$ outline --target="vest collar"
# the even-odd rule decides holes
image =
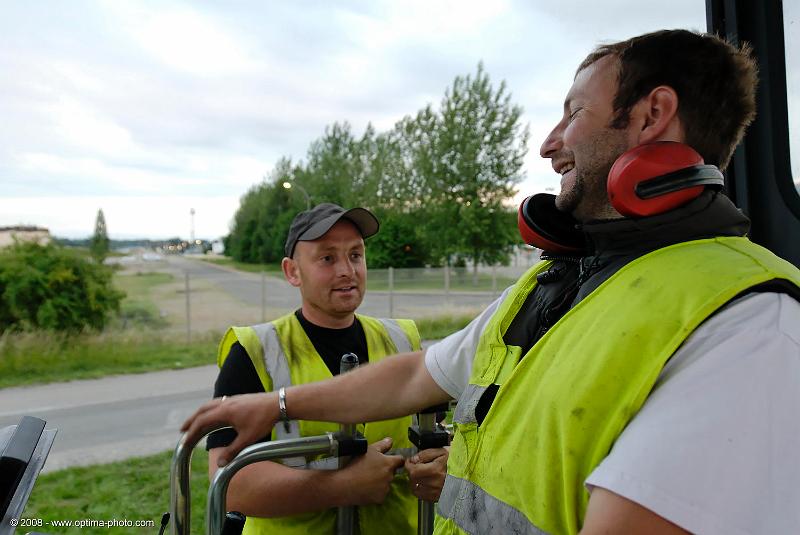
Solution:
[[[600,256],[627,254],[653,250],[686,241],[723,236],[745,236],[750,229],[750,221],[726,196],[718,192],[707,190],[697,198],[683,206],[663,214],[635,219],[629,218],[589,222],[580,226],[587,238],[588,253]]]

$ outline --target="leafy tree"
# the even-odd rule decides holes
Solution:
[[[335,123],[326,128],[322,136],[310,144],[306,161],[293,165],[289,159],[281,159],[270,176],[243,195],[225,249],[237,260],[253,262],[272,262],[280,260],[286,232],[294,215],[305,207],[305,197],[281,187],[282,182],[289,181],[303,188],[314,203],[333,202],[345,207],[362,206],[375,211],[383,223],[381,233],[371,240],[368,260],[373,267],[437,264],[452,258],[472,260],[473,264],[505,261],[512,244],[519,242],[514,222],[504,204],[515,194],[515,187],[521,180],[523,159],[527,151],[528,130],[521,123],[522,108],[514,105],[504,83],[495,88],[480,63],[475,75],[456,77],[437,111],[430,104],[412,116],[405,117],[386,133],[379,133],[369,124],[361,137],[355,136],[348,122]]]
[[[436,154],[441,127],[439,115],[428,104],[413,117],[407,116],[397,123],[388,137],[388,146],[394,153],[393,165],[389,166],[380,187],[384,204],[388,208],[405,213],[411,213],[426,209],[434,199],[435,177],[439,171],[440,158]]]
[[[412,216],[393,213],[387,213],[383,215],[377,214],[381,223],[379,233],[368,239],[366,249],[366,256],[369,268],[386,268],[391,267],[400,268],[423,267],[427,258],[427,251],[417,230],[419,226]]]
[[[94,234],[91,239],[90,248],[92,256],[98,263],[102,263],[108,255],[110,243],[107,231],[106,223],[103,211],[99,209],[96,217]]]
[[[288,159],[281,159],[270,176],[251,188],[241,199],[240,206],[235,215],[232,227],[226,243],[226,251],[236,260],[255,263],[280,261],[283,256],[283,246],[290,223],[296,213],[305,208],[305,200],[282,187],[282,182],[294,180],[297,171]]]
[[[0,331],[43,329],[61,331],[79,331],[85,328],[102,329],[106,324],[111,314],[119,310],[120,302],[124,295],[113,287],[111,279],[112,273],[110,268],[101,264],[89,261],[75,252],[54,244],[44,245],[28,242],[19,242],[0,252]]]
[[[307,164],[299,166],[296,181],[308,191],[313,203],[330,202],[346,207],[361,205],[368,207],[375,207],[379,172],[375,172],[382,162],[382,154],[379,150],[380,140],[373,127],[369,124],[360,140],[354,136],[348,122],[327,126],[322,137],[312,142],[307,153]]]
[[[527,152],[528,128],[521,123],[522,108],[512,104],[504,81],[495,90],[483,65],[479,64],[475,76],[456,77],[452,87],[447,90],[441,106],[440,118],[435,124],[437,133],[432,138],[432,150],[428,190],[430,201],[427,220],[435,231],[431,243],[433,251],[445,256],[461,254],[471,259],[476,267],[479,262],[494,262],[506,257],[510,246],[517,241],[515,226],[508,227],[503,203],[514,195],[516,186],[523,178],[522,169],[524,157]]]

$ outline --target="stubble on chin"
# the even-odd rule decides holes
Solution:
[[[565,198],[560,202],[565,208],[560,207],[558,197],[555,205],[563,211],[568,211],[579,221],[587,221],[611,219],[622,217],[610,204],[607,189],[608,174],[616,158],[626,150],[624,139],[617,130],[607,129],[588,144],[589,164],[584,164],[581,169],[576,168],[575,185],[568,191],[561,193]]]
[[[578,177],[575,182],[570,188],[562,190],[555,198],[555,206],[559,211],[572,214],[578,207],[582,194],[582,183]]]

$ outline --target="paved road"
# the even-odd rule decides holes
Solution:
[[[203,402],[211,397],[216,370],[215,366],[201,367],[60,383],[40,386],[0,389],[0,427],[16,424],[23,415],[35,416],[47,420],[47,428],[58,428],[58,433],[44,469],[50,471],[71,466],[95,464],[155,453],[174,448],[177,443],[179,424]]]
[[[262,275],[243,272],[201,261],[174,256],[170,256],[167,261],[172,269],[189,272],[190,278],[202,278],[211,282],[223,290],[245,303],[261,307],[262,297]],[[492,302],[494,295],[490,292],[451,292],[446,300],[443,292],[427,291],[425,292],[395,292],[393,296],[394,315],[400,317],[417,317],[435,315],[442,307],[480,309]],[[279,277],[269,275],[264,277],[266,302],[268,307],[290,311],[299,307],[300,299],[298,290]],[[389,312],[389,293],[384,291],[369,291],[366,296],[358,312],[375,316],[387,316]]]
[[[157,453],[174,448],[179,437],[178,426],[201,404],[211,398],[217,370],[216,365],[193,368],[127,375],[38,386],[0,389],[0,428],[18,423],[23,415],[39,417],[47,421],[47,428],[58,428],[58,433],[44,469],[45,472],[69,467],[108,462]],[[424,347],[432,342],[423,342]]]

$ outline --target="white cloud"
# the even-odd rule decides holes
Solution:
[[[105,5],[120,23],[124,30],[142,50],[146,51],[154,61],[163,62],[168,68],[200,76],[219,77],[256,72],[260,67],[259,62],[251,59],[246,46],[239,37],[208,16],[199,12],[190,4],[167,5],[153,9],[138,3],[113,2]]]
[[[101,115],[99,111],[77,100],[67,97],[63,97],[46,107],[46,112],[53,122],[53,127],[63,139],[65,144],[81,151],[86,151],[114,156],[138,151],[134,144],[128,131],[108,118]]]
[[[601,39],[616,39],[664,26],[703,26],[704,12],[697,0],[678,0],[661,9],[628,0],[597,3],[567,0],[558,4],[524,0],[485,2],[475,0],[401,1],[195,3],[144,1],[134,2],[11,4],[0,21],[0,69],[15,75],[0,79],[0,193],[3,209],[14,208],[13,217],[0,210],[5,225],[20,221],[50,225],[56,234],[79,231],[77,220],[37,209],[37,197],[55,213],[78,201],[91,214],[81,222],[84,236],[92,232],[94,213],[90,199],[149,199],[132,202],[156,206],[159,196],[167,200],[164,209],[148,212],[159,235],[187,234],[186,226],[168,210],[180,198],[208,199],[237,198],[269,172],[279,157],[304,158],[308,145],[335,121],[348,121],[359,134],[369,121],[382,131],[430,102],[436,107],[455,76],[472,73],[481,59],[494,82],[506,80],[514,102],[523,105],[531,136],[520,195],[558,185],[559,178],[538,155],[538,146],[557,120],[577,62]],[[110,228],[149,231],[119,200],[120,208],[107,212],[117,220]],[[236,202],[215,207],[216,233],[224,233],[237,206]],[[31,208],[28,217],[20,211],[23,205]]]

